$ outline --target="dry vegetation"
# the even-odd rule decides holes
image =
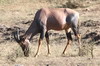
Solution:
[[[0,66],[100,66],[100,28],[100,0],[0,0]],[[25,32],[29,26],[32,21],[34,17],[35,12],[39,9],[45,7],[55,8],[60,7],[67,7],[72,8],[80,13],[80,31],[82,35],[82,41],[81,56],[78,56],[78,45],[76,41],[75,42],[75,38],[73,35],[73,44],[69,46],[66,52],[66,54],[65,56],[61,56],[61,54],[66,44],[66,37],[64,31],[56,32],[58,31],[52,31],[52,30],[49,32],[50,36],[50,47],[51,55],[49,56],[45,55],[47,54],[47,50],[46,41],[44,40],[42,45],[40,49],[39,56],[36,58],[34,58],[34,55],[36,51],[38,42],[38,36],[39,34],[35,36],[31,42],[32,43],[30,46],[30,57],[24,57],[21,49],[18,44],[14,41],[13,36],[13,32],[15,28],[15,27],[19,27],[20,29],[21,34],[25,33]]]

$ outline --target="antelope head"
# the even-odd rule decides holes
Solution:
[[[25,38],[25,36],[20,36],[19,33],[20,35],[19,30],[18,28],[14,33],[14,38],[18,44],[19,44],[23,51],[24,55],[24,56],[28,57],[29,55],[29,43],[30,43],[28,39]]]

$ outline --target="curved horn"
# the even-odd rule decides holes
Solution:
[[[20,39],[19,32],[19,30],[18,27],[14,33],[14,38],[19,44]]]
[[[20,35],[19,37],[20,32],[19,34],[19,29],[17,29],[17,37],[19,41],[20,39]]]

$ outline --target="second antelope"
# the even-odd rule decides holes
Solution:
[[[79,45],[80,43],[80,39],[79,30],[78,21],[79,17],[79,13],[71,9],[67,8],[41,8],[43,9],[39,9],[36,13],[34,19],[32,23],[24,35],[20,36],[19,37],[19,33],[17,30],[14,34],[14,37],[17,42],[18,42],[21,47],[23,51],[25,56],[29,56],[29,46],[30,42],[29,42],[32,38],[34,36],[38,33],[40,33],[40,37],[38,43],[38,48],[36,53],[35,56],[37,56],[37,54],[38,54],[41,43],[44,37],[46,38],[47,46],[48,50],[48,54],[50,54],[49,47],[49,38],[48,31],[52,29],[53,30],[58,30],[56,31],[65,30],[67,39],[68,41],[67,40],[67,45],[66,45],[64,50],[62,54],[64,54],[66,49],[69,44],[71,44],[72,39],[71,32],[71,28],[72,30],[74,33],[74,34],[78,40]]]

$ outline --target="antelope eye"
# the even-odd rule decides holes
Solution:
[[[25,41],[26,40],[22,37],[20,37],[21,41]]]

